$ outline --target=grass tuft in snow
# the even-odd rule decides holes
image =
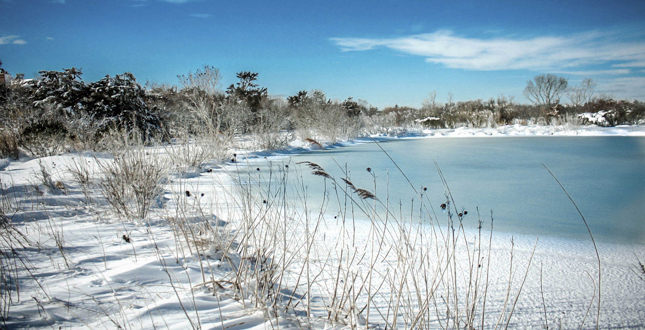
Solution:
[[[114,211],[120,215],[127,218],[135,217],[139,219],[145,219],[152,205],[163,191],[163,180],[167,177],[169,169],[168,161],[153,149],[144,147],[140,140],[131,141],[125,134],[120,150],[114,149],[114,158],[110,160],[95,158],[102,175],[99,185],[101,190]]]

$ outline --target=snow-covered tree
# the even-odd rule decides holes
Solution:
[[[29,82],[28,84],[32,90],[31,99],[35,107],[44,109],[46,108],[55,111],[54,115],[62,115],[66,117],[82,115],[79,113],[82,109],[82,101],[87,95],[88,90],[86,85],[81,78],[82,74],[81,70],[73,67],[69,69],[64,69],[64,71],[40,71],[40,76],[36,79]]]
[[[136,82],[136,79],[132,73],[128,72],[112,77],[108,75],[102,79],[88,85],[89,91],[89,95],[83,102],[88,114],[95,120],[101,121],[104,126],[112,126],[132,128],[136,127],[146,134],[151,134],[161,128],[161,124],[159,116],[151,112],[146,102],[147,98],[146,91],[141,85]]]

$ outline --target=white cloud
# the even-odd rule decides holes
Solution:
[[[66,0],[52,0],[52,3],[65,4],[66,2]]]
[[[542,70],[559,70],[593,64],[605,64],[611,62],[620,62],[637,64],[645,59],[645,41],[625,42],[612,41],[616,37],[609,33],[590,32],[567,36],[540,36],[528,38],[490,38],[482,39],[459,36],[450,31],[441,30],[436,32],[395,38],[332,38],[331,40],[344,51],[365,51],[377,48],[387,48],[404,53],[425,57],[427,62],[440,64],[450,68],[474,70],[500,70],[519,69]]]
[[[621,77],[623,78],[610,79],[606,81],[600,81],[596,91],[596,94],[604,93],[612,95],[619,99],[634,99],[645,100],[645,77]]]
[[[632,61],[630,62],[613,65],[615,67],[645,67],[645,60],[640,60],[642,61]]]
[[[20,36],[14,35],[9,35],[11,36],[6,36],[0,37],[0,45],[7,44],[12,44],[23,45],[27,43],[25,40],[21,39],[20,40]]]
[[[615,69],[611,70],[600,70],[578,71],[551,71],[551,73],[564,74],[582,76],[587,76],[610,75],[627,75],[631,73],[631,69]]]

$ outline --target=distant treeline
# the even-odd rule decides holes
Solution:
[[[302,91],[286,98],[271,97],[267,89],[257,84],[258,72],[241,72],[236,75],[239,81],[222,90],[219,69],[207,66],[195,72],[178,76],[179,87],[149,83],[142,87],[131,73],[109,76],[94,82],[83,82],[81,70],[74,68],[57,71],[41,71],[37,79],[26,79],[20,74],[0,85],[0,152],[2,157],[19,157],[21,152],[36,156],[47,155],[74,150],[100,150],[115,132],[128,132],[149,143],[210,136],[219,143],[232,143],[234,137],[244,135],[255,141],[254,147],[261,149],[279,149],[295,138],[334,142],[374,133],[397,134],[407,130],[424,128],[491,127],[510,124],[586,124],[591,122],[607,126],[645,123],[645,106],[642,102],[614,100],[607,97],[592,97],[595,83],[586,79],[580,87],[570,88],[560,77],[541,75],[528,83],[525,94],[534,104],[519,104],[504,96],[483,100],[437,103],[432,92],[421,108],[401,107],[375,108],[365,101],[356,101],[351,97],[343,101],[328,99],[322,91]],[[541,96],[541,84],[556,83],[559,94]],[[565,95],[572,101],[568,104],[561,104],[559,99]]]

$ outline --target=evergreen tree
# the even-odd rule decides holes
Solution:
[[[255,73],[247,71],[243,71],[236,75],[240,81],[235,84],[231,84],[227,89],[226,93],[228,99],[237,102],[241,102],[246,104],[250,108],[252,112],[257,112],[261,105],[268,97],[267,88],[262,88],[258,85],[254,83],[257,79],[258,73]]]

